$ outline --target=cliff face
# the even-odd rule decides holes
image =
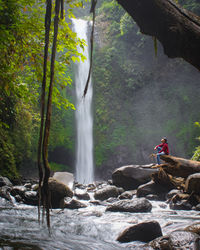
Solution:
[[[193,67],[181,59],[170,59],[164,55],[163,49],[159,42],[155,43],[151,37],[141,34],[137,25],[125,12],[119,5],[111,5],[111,1],[109,4],[102,4],[99,9],[96,21],[96,42],[94,58],[93,78],[95,91],[94,106],[95,123],[94,125],[95,147],[95,156],[97,168],[99,175],[109,176],[112,169],[128,164],[143,164],[152,161],[149,157],[153,150],[154,146],[159,143],[162,136],[168,136],[171,153],[186,158],[191,157],[197,143],[198,129],[194,126],[194,122],[199,120],[199,108],[200,102],[198,97],[200,93],[198,86],[199,78],[199,72]]]
[[[148,1],[144,0],[131,0],[125,1],[121,0],[117,0],[138,24],[142,33],[152,36],[156,37],[162,44],[164,48],[165,54],[171,58],[180,57],[182,58],[200,70],[200,57],[199,53],[197,53],[200,49],[200,18],[194,14],[184,9],[173,1],[169,0],[152,0]]]

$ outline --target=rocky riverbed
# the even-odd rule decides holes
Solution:
[[[107,249],[199,249],[200,219],[199,204],[193,205],[184,192],[180,190],[160,190],[151,181],[146,184],[142,184],[138,174],[138,183],[140,184],[137,188],[130,190],[126,190],[122,187],[116,186],[116,180],[110,180],[106,182],[97,182],[87,185],[83,185],[75,182],[72,190],[62,183],[52,179],[50,181],[53,192],[52,199],[57,200],[51,206],[56,208],[51,210],[51,235],[49,235],[45,224],[39,224],[37,220],[37,206],[38,201],[37,188],[38,188],[37,181],[29,180],[25,180],[19,185],[13,185],[6,177],[0,177],[0,207],[1,211],[0,224],[0,248],[11,247],[8,249],[13,249],[17,246],[22,247],[17,249]],[[146,177],[142,180],[149,181]],[[128,176],[130,179],[130,171]],[[144,176],[144,172],[140,176]]]

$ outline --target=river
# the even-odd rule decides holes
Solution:
[[[163,234],[164,235],[174,230],[183,228],[190,224],[200,220],[200,213],[197,211],[176,211],[169,209],[167,204],[163,202],[152,201],[153,208],[151,212],[147,213],[139,213],[105,212],[106,206],[94,206],[88,202],[85,202],[89,207],[74,210],[66,209],[63,210],[57,209],[51,211],[51,234],[50,236],[45,224],[46,223],[39,225],[37,219],[37,208],[35,207],[15,203],[11,205],[2,198],[0,198],[0,208],[1,212],[0,221],[0,249],[42,249],[49,250],[54,249],[93,250],[136,249],[143,249],[143,245],[141,242],[121,243],[116,241],[117,236],[127,227],[148,220],[155,220],[159,222],[161,226]]]

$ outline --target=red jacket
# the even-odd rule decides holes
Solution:
[[[169,151],[168,144],[167,143],[163,143],[158,145],[157,144],[156,149],[159,147],[161,147],[161,149],[158,153],[164,152],[166,155],[169,155]]]

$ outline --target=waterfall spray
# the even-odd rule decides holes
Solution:
[[[76,128],[77,132],[76,153],[76,180],[80,183],[85,184],[92,183],[94,178],[92,173],[94,172],[93,168],[94,163],[93,162],[93,126],[92,107],[91,109],[92,103],[92,97],[93,93],[91,81],[88,88],[87,95],[83,98],[84,89],[88,74],[90,62],[89,59],[89,50],[87,33],[88,27],[88,22],[80,19],[73,19],[73,26],[74,30],[77,34],[78,37],[85,40],[87,45],[84,50],[84,52],[79,48],[78,48],[84,55],[87,59],[84,62],[76,63],[75,83],[76,89]]]

